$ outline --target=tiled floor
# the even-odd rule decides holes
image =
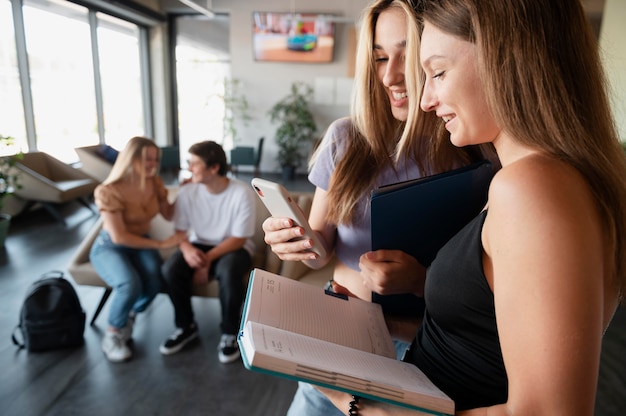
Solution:
[[[15,218],[4,250],[0,250],[0,393],[0,414],[9,416],[89,414],[94,415],[253,415],[262,416],[283,415],[295,390],[295,382],[248,371],[239,363],[225,366],[218,362],[215,348],[220,335],[217,326],[218,303],[213,299],[193,299],[201,333],[199,341],[186,350],[170,357],[163,357],[158,351],[158,346],[173,330],[171,304],[164,295],[159,295],[149,310],[138,319],[136,328],[135,357],[130,363],[114,365],[105,360],[100,350],[101,335],[106,323],[106,309],[93,326],[85,328],[85,347],[76,349],[34,354],[18,351],[9,339],[17,322],[22,299],[29,285],[43,273],[53,269],[64,270],[71,255],[97,218],[87,209],[77,204],[68,204],[60,207],[67,219],[67,227],[55,222],[42,208]],[[626,414],[626,308],[622,307],[618,311],[604,339],[595,416],[622,416]],[[90,318],[102,292],[100,288],[76,287],[82,303]],[[313,187],[302,177],[284,184],[290,191],[312,191]],[[252,174],[240,174],[239,179],[249,182]],[[280,181],[280,175],[261,175],[268,179]]]
[[[135,358],[128,363],[114,365],[108,362],[100,350],[101,334],[106,327],[107,305],[94,325],[85,327],[85,346],[81,348],[34,354],[19,350],[11,343],[11,334],[17,322],[22,301],[29,285],[49,270],[65,270],[71,255],[98,217],[80,204],[69,203],[60,207],[68,226],[58,223],[42,208],[14,218],[5,248],[0,251],[0,362],[0,414],[8,416],[70,415],[252,415],[261,416],[284,415],[296,388],[296,382],[246,370],[240,362],[225,366],[219,363],[216,349],[220,335],[218,326],[219,306],[216,299],[194,298],[193,302],[200,331],[200,340],[174,356],[163,357],[157,348],[174,330],[172,306],[166,295],[159,295],[148,310],[137,318],[134,347]],[[102,292],[100,288],[76,286],[79,297],[90,320]],[[284,183],[291,191],[310,191],[313,187],[303,177]],[[240,174],[239,179],[249,182],[252,175]],[[267,179],[280,180],[279,175],[265,175]]]

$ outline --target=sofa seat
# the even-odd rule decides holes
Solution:
[[[22,158],[17,160],[14,169],[20,176],[21,187],[15,190],[15,195],[31,204],[40,203],[60,222],[65,223],[64,219],[59,211],[53,205],[76,200],[96,213],[91,204],[91,196],[98,182],[82,171],[72,167],[44,152],[31,152],[23,154]]]
[[[104,154],[105,149],[102,144],[89,146],[79,147],[74,149],[80,159],[81,165],[81,170],[95,179],[100,183],[104,181],[108,176],[113,166],[112,159],[107,160]]]

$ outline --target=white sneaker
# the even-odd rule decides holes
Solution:
[[[218,358],[221,363],[230,363],[236,360],[240,357],[240,351],[238,347],[237,339],[235,335],[226,334],[222,334],[220,342],[218,346]]]
[[[126,326],[120,329],[120,332],[126,343],[132,341],[132,334],[135,322],[136,315],[134,311],[131,311],[127,319],[127,321]]]
[[[126,343],[123,332],[115,332],[107,330],[101,345],[102,350],[109,361],[114,362],[122,362],[132,358],[132,352]]]

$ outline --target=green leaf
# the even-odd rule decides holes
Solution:
[[[279,123],[275,133],[275,140],[279,147],[278,157],[278,161],[281,166],[293,166],[298,167],[305,158],[305,153],[307,149],[306,145],[311,143],[315,138],[317,127],[312,113],[309,107],[309,103],[313,95],[313,89],[307,84],[300,82],[292,83],[291,89],[289,94],[279,101],[270,109],[269,114],[272,123]]]

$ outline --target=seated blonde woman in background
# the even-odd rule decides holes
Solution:
[[[174,207],[167,199],[167,191],[158,174],[160,149],[152,140],[142,137],[134,137],[127,144],[123,151],[119,154],[108,178],[94,190],[95,200],[103,219],[103,228],[93,245],[90,254],[90,259],[97,273],[113,290],[108,320],[109,325],[102,342],[102,351],[111,362],[120,362],[130,359],[133,354],[127,343],[131,339],[135,314],[145,310],[160,290],[162,261],[158,249],[176,246],[185,237],[175,234],[162,241],[152,239],[147,235],[152,218],[159,213],[168,220],[172,219]]]

